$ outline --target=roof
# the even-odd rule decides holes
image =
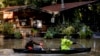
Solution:
[[[25,8],[27,6],[9,6],[11,7],[2,8],[1,11],[16,11],[20,8]]]
[[[65,8],[63,9],[66,10],[71,9],[77,7],[88,4],[95,2],[96,1],[81,1],[83,2],[78,2],[66,3],[64,5]],[[62,11],[61,4],[54,4],[56,5],[52,5],[40,8],[44,11],[53,12],[58,12]]]

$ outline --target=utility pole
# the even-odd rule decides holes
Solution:
[[[64,10],[65,6],[64,5],[64,0],[61,0],[61,10]],[[65,24],[65,18],[63,14],[62,12],[62,14],[63,22],[61,23]]]
[[[64,9],[65,8],[64,4],[64,0],[61,0],[61,9]]]

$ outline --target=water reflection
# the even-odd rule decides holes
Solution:
[[[69,56],[81,56],[79,55],[84,56],[100,56],[100,46],[99,42],[100,44],[100,39],[93,39],[89,40],[83,39],[82,40],[78,39],[76,41],[80,44],[77,44],[72,46],[75,47],[81,47],[81,45],[78,45],[81,44],[85,46],[86,47],[91,47],[92,48],[91,52],[87,53],[83,53],[73,54],[25,54],[13,53],[7,56],[66,56],[66,55]],[[25,39],[19,39],[21,40],[17,39],[12,39],[14,40],[8,39],[10,40],[4,40],[2,41],[0,40],[2,43],[3,41],[3,45],[0,46],[0,49],[6,49],[19,48],[24,48],[24,46],[27,40]],[[39,38],[35,41],[40,42],[41,40],[44,44],[44,47],[47,48],[59,48],[60,44],[60,39],[45,39]],[[5,56],[7,55],[1,55],[0,53],[0,56]]]
[[[1,47],[4,43],[4,39],[3,38],[4,36],[0,34],[0,45]]]

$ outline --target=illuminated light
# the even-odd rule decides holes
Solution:
[[[3,12],[3,18],[5,19],[9,19],[13,18],[13,12]]]
[[[37,28],[42,28],[42,21],[38,20],[37,21]]]

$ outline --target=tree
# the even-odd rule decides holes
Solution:
[[[4,0],[3,3],[5,6],[5,7],[10,6],[20,5],[24,5],[24,2],[26,1],[22,0],[9,0],[11,1],[7,0]]]
[[[44,6],[51,5],[53,1],[57,1],[55,0],[9,0],[11,1],[7,0],[4,0],[3,3],[5,6],[5,7],[9,6],[22,5],[31,5],[39,8]]]

